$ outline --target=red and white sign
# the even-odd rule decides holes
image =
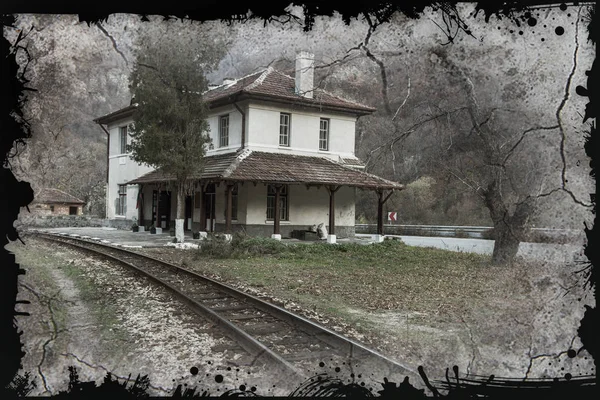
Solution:
[[[391,221],[397,221],[397,212],[388,212],[388,220]]]

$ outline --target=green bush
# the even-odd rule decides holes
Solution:
[[[217,258],[228,258],[231,254],[231,250],[232,244],[222,235],[215,234],[209,233],[207,239],[200,243],[198,250],[198,255],[207,256]]]
[[[198,251],[200,255],[208,256],[216,258],[238,258],[244,256],[251,256],[272,255],[287,251],[287,246],[275,239],[259,237],[251,237],[242,232],[237,232],[233,236],[229,242],[223,234],[210,234],[207,239],[202,242]]]
[[[361,254],[366,256],[379,254],[383,252],[392,252],[397,251],[405,244],[400,240],[387,240],[381,243],[366,245],[355,243],[339,244],[333,245],[323,242],[307,244],[285,244],[278,240],[264,237],[251,237],[244,233],[237,233],[233,235],[231,242],[227,240],[223,234],[209,234],[207,240],[202,241],[198,250],[198,256],[217,258],[242,258],[266,256],[271,256],[281,258],[303,258],[311,256],[317,256],[325,258],[333,256],[337,253],[344,253]]]

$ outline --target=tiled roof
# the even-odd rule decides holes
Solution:
[[[363,172],[324,157],[305,156],[267,152],[246,151],[231,154],[207,157],[204,173],[195,179],[222,179],[236,181],[271,182],[295,184],[332,185],[342,185],[362,188],[383,189],[403,189],[404,185],[367,173]],[[173,177],[158,171],[154,171],[127,183],[132,184],[173,181]]]
[[[203,173],[198,176],[192,177],[195,179],[204,179],[221,178],[223,174],[236,160],[239,154],[237,153],[230,153],[226,154],[206,157]],[[129,184],[150,183],[174,181],[174,177],[159,170],[154,170],[127,183]]]
[[[204,93],[203,98],[208,103],[221,103],[221,101],[229,101],[230,97],[237,95],[248,95],[249,97],[270,98],[268,99],[290,102],[294,104],[324,108],[331,108],[356,112],[360,114],[367,114],[376,111],[376,109],[368,106],[347,100],[341,98],[317,88],[313,93],[313,98],[307,98],[295,92],[295,79],[270,67],[265,70],[236,80],[234,83],[220,86]]]
[[[341,158],[341,160],[343,164],[355,167],[364,167],[364,164],[360,159],[356,158]]]
[[[45,188],[34,194],[34,198],[33,203],[39,203],[48,204],[52,203],[71,204],[85,204],[85,202],[73,196],[58,189],[50,188]]]
[[[313,98],[308,98],[295,93],[295,79],[270,67],[264,70],[238,79],[229,84],[224,84],[203,93],[203,100],[211,107],[228,104],[234,101],[232,97],[243,96],[258,99],[283,102],[295,105],[301,105],[316,108],[350,112],[361,115],[370,114],[377,109],[362,104],[341,98],[318,88],[313,91]],[[137,104],[132,104],[124,108],[93,120],[98,123],[106,124],[132,115],[136,109]]]

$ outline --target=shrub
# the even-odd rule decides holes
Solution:
[[[308,244],[285,244],[278,240],[264,237],[252,237],[242,233],[237,233],[233,235],[231,242],[227,240],[223,234],[209,234],[208,238],[199,246],[198,255],[216,258],[233,258],[250,257],[271,256],[285,258],[302,258],[310,256],[329,257],[333,256],[337,253],[348,253],[368,255],[375,255],[381,252],[398,251],[404,244],[400,239],[394,240],[387,240],[382,243],[368,245],[353,243],[332,245],[323,242]]]
[[[198,255],[208,256],[216,258],[228,258],[231,254],[231,250],[232,244],[226,239],[224,235],[209,233],[207,239],[202,242],[198,249]]]

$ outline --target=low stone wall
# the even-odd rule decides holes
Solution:
[[[133,220],[111,220],[100,218],[94,216],[72,215],[20,215],[18,219],[15,223],[15,227],[21,227],[25,228],[29,227],[36,228],[49,228],[72,227],[109,227],[126,230],[130,230],[133,223]]]
[[[91,216],[71,215],[34,215],[32,216],[20,216],[19,219],[15,222],[15,226],[47,228],[62,227],[106,227],[110,226],[108,220],[103,219]]]

